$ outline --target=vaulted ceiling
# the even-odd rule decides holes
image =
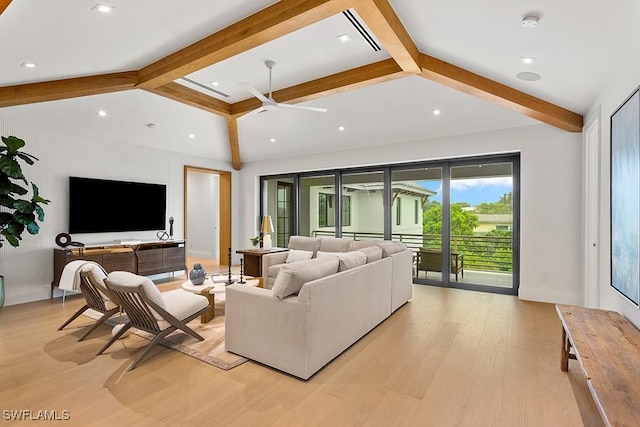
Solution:
[[[228,146],[201,153],[220,159],[229,156],[233,167],[239,171],[244,157],[254,160],[273,148],[267,141],[271,138],[336,148],[356,144],[389,142],[534,124],[536,120],[571,132],[580,132],[584,114],[608,70],[597,64],[584,77],[565,73],[575,68],[563,62],[592,60],[608,41],[589,38],[589,28],[574,20],[572,6],[586,3],[572,0],[556,6],[534,1],[526,6],[491,0],[480,6],[471,0],[446,3],[417,0],[317,0],[239,1],[213,7],[209,1],[195,0],[177,8],[174,2],[145,0],[104,2],[115,7],[106,18],[93,10],[94,2],[17,1],[0,0],[0,38],[11,41],[0,46],[0,117],[33,118],[43,121],[68,121],[74,115],[74,124],[82,128],[100,103],[110,105],[125,121],[137,116],[138,129],[127,136],[161,139],[160,132],[172,122],[190,122],[200,143],[214,145],[222,139]],[[286,110],[242,117],[262,104],[239,84],[243,80],[267,93],[268,74],[263,62],[269,58],[277,62],[273,70],[276,102],[326,107],[331,111],[325,114]],[[606,21],[624,18],[625,14],[588,0],[592,7],[585,15]],[[538,82],[515,79],[516,71],[536,71],[544,77]],[[520,19],[530,13],[540,18],[538,28],[521,28]],[[451,118],[445,131],[430,115],[435,108]],[[108,133],[120,124],[113,122],[92,129],[95,134]],[[529,66],[519,63],[521,56],[535,56],[538,65]],[[579,58],[582,43],[590,43],[591,57]],[[343,44],[336,40],[341,34],[349,34],[352,40]],[[618,36],[636,36],[617,21],[622,27]],[[631,0],[624,0],[637,15],[639,7]],[[330,134],[339,124],[347,129],[341,134]],[[25,70],[25,62],[36,62],[35,69]],[[623,59],[613,58],[608,65],[619,66]],[[189,141],[182,141],[182,148],[189,151]]]

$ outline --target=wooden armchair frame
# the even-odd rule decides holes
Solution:
[[[111,339],[96,355],[100,355],[116,341],[132,326],[139,329],[155,335],[153,339],[127,370],[134,370],[157,344],[166,336],[177,330],[181,330],[200,341],[205,339],[186,325],[186,324],[197,317],[209,308],[209,305],[195,312],[184,319],[178,319],[150,299],[145,292],[142,285],[134,287],[116,284],[105,278],[105,283],[116,301],[122,306],[127,314],[128,322],[114,334]],[[159,323],[163,321],[167,322],[167,326],[161,327]],[[158,321],[154,312],[163,319]]]

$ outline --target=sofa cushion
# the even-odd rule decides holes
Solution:
[[[360,250],[360,249],[368,247],[376,246],[384,241],[380,240],[351,240],[349,244],[348,251]]]
[[[288,251],[288,255],[286,261],[286,263],[290,263],[307,260],[311,259],[313,256],[313,251],[299,250],[295,249],[291,249]]]
[[[347,252],[339,255],[339,263],[338,272],[343,271],[363,265],[367,264],[367,255],[360,251],[354,251],[350,252]]]
[[[319,251],[328,252],[347,252],[349,247],[349,243],[353,240],[352,239],[340,238],[335,238],[330,237],[326,238],[322,238],[320,244]]]
[[[316,255],[316,258],[328,258],[337,257],[342,254],[344,253],[342,252],[330,252],[318,251]]]
[[[364,247],[359,250],[361,252],[365,254],[367,258],[367,263],[370,263],[378,260],[382,258],[382,254],[383,252],[381,247],[376,245],[374,246]]]
[[[289,241],[288,248],[293,249],[311,251],[313,252],[314,257],[320,247],[321,238],[314,238],[303,236],[291,236]]]
[[[382,256],[387,257],[407,249],[407,247],[404,243],[400,242],[390,241],[384,241],[377,244],[382,250]]]
[[[284,264],[278,264],[270,266],[269,265],[268,272],[268,277],[273,277],[275,278],[283,266],[287,264],[282,263]]]
[[[288,296],[297,294],[305,283],[317,279],[334,274],[338,271],[339,261],[336,257],[331,259],[315,259],[291,264],[287,264],[282,267],[275,280],[272,290],[272,296],[277,299],[282,299]]]

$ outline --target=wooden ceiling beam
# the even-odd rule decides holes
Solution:
[[[234,169],[239,171],[242,167],[240,155],[237,117],[227,117],[227,126],[231,156],[232,160],[232,165]]]
[[[0,14],[2,14],[6,9],[8,7],[12,0],[0,0]]]
[[[276,102],[296,103],[303,102],[341,93],[351,90],[364,87],[399,78],[407,75],[393,59],[389,59],[350,70],[273,92],[273,96]],[[261,106],[262,102],[254,97],[231,105],[232,115],[237,116],[245,114]]]
[[[231,115],[231,106],[230,104],[207,95],[198,91],[192,89],[177,83],[171,82],[160,87],[147,89],[147,91],[187,105],[201,109],[208,112],[227,117]]]
[[[395,12],[387,0],[354,0],[354,8],[385,49],[394,59],[404,71],[416,74],[421,72],[418,60],[420,52]]]
[[[206,67],[244,52],[341,12],[349,7],[353,0],[282,0],[220,31],[202,39],[141,69],[140,74],[139,86],[145,89],[162,86],[176,79],[187,75]]]
[[[556,127],[572,132],[581,132],[583,125],[583,116],[571,111],[502,84],[476,74],[441,60],[424,54],[420,54],[419,61],[422,71],[421,76],[433,81],[502,106]]]
[[[66,79],[10,86],[0,87],[0,108],[5,107],[41,102],[57,100],[133,89],[138,79],[137,71],[124,72]]]

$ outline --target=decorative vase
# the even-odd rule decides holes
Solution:
[[[192,284],[195,285],[201,285],[204,283],[206,276],[206,271],[205,271],[200,263],[195,263],[193,268],[189,274],[189,278]]]
[[[4,304],[5,300],[5,289],[4,276],[0,275],[0,308],[2,308]]]

